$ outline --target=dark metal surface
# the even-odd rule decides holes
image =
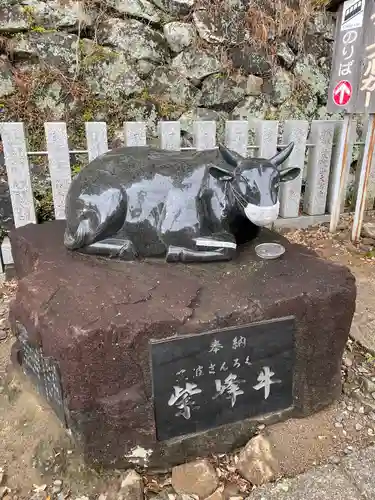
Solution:
[[[158,440],[163,440],[220,426],[226,424],[288,408],[293,405],[293,380],[295,327],[294,318],[290,317],[190,336],[180,336],[151,343],[151,355],[155,416]]]
[[[300,173],[300,168],[291,168],[280,171],[279,167],[291,153],[293,147],[293,143],[269,160],[264,159],[244,158],[222,146],[218,149],[199,152],[182,151],[176,152],[147,147],[131,147],[112,150],[93,161],[81,171],[71,184],[66,201],[66,228],[64,243],[67,248],[87,253],[132,260],[138,257],[150,257],[165,256],[168,262],[200,262],[231,259],[235,256],[237,245],[252,240],[258,233],[258,228],[276,221],[279,210],[279,184],[296,178]]]

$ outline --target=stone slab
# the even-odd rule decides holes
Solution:
[[[320,410],[334,401],[341,393],[341,358],[348,336],[355,306],[356,290],[354,277],[347,268],[318,258],[315,253],[304,247],[290,243],[280,235],[264,230],[256,242],[279,241],[286,247],[286,254],[277,261],[262,261],[256,257],[253,243],[243,247],[236,261],[218,264],[171,265],[159,260],[148,260],[140,262],[117,262],[67,251],[62,244],[64,221],[55,221],[41,225],[29,225],[14,230],[10,235],[16,272],[20,279],[16,298],[10,307],[10,318],[13,331],[17,334],[17,324],[25,326],[30,344],[41,346],[44,356],[53,358],[58,364],[69,426],[79,441],[88,460],[97,465],[149,465],[155,467],[178,464],[198,455],[226,452],[243,445],[254,434],[258,423],[282,420],[289,416],[302,417]],[[295,366],[293,385],[293,409],[252,420],[247,420],[161,443],[156,438],[149,357],[149,341],[184,334],[192,334],[294,315],[296,321]]]
[[[363,498],[355,487],[343,473],[333,466],[323,466],[290,480],[284,480],[274,484],[259,488],[250,495],[247,500],[345,500],[363,500]]]

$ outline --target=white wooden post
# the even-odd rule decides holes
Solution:
[[[280,191],[280,216],[284,218],[291,218],[299,216],[301,196],[302,181],[306,151],[306,143],[309,125],[307,121],[286,121],[284,125],[283,142],[286,145],[293,141],[294,143],[294,149],[289,157],[280,168],[282,169],[296,167],[302,169],[300,174],[295,180],[281,184]]]
[[[374,209],[375,195],[375,155],[373,155],[371,167],[369,174],[367,186],[367,191],[365,203],[365,211]],[[355,172],[355,190],[358,194],[358,186],[360,181],[361,169],[358,167]],[[363,161],[364,151],[365,153],[365,147],[362,147],[357,162],[357,166],[362,165]],[[366,117],[363,122],[363,128],[367,133],[368,127],[368,117]]]
[[[365,146],[361,168],[360,178],[358,187],[356,205],[352,231],[352,241],[354,242],[358,241],[361,232],[366,199],[367,191],[367,187],[371,171],[374,156],[375,138],[375,115],[371,114],[368,122],[368,126],[366,135]]]
[[[160,137],[161,148],[169,150],[181,150],[181,127],[179,121],[163,121],[159,123]]]
[[[339,139],[332,166],[332,173],[330,178],[331,190],[329,201],[331,215],[330,224],[330,232],[335,232],[339,221],[342,204],[342,200],[346,193],[346,188],[352,154],[352,128],[353,124],[351,115],[345,114],[344,120],[340,132]]]
[[[65,201],[71,180],[70,158],[66,123],[56,122],[47,122],[45,125],[46,142],[48,154],[49,168],[51,179],[52,192],[54,205],[55,219],[65,219]]]
[[[194,137],[194,144],[197,151],[211,149],[215,148],[216,142],[216,122],[212,121],[197,121],[193,123]]]
[[[130,147],[137,146],[147,146],[146,137],[146,124],[143,122],[124,122],[124,132],[125,142],[126,146]]]
[[[225,145],[231,150],[236,152],[244,157],[248,157],[248,139],[249,123],[246,121],[227,121],[225,127]]]
[[[309,142],[314,145],[309,151],[306,182],[306,187],[304,197],[304,212],[310,215],[323,215],[326,211],[326,202],[331,161],[335,121],[313,121],[311,127],[309,138]]]
[[[254,120],[255,140],[256,144],[259,146],[257,152],[256,156],[260,158],[264,158],[269,159],[275,155],[277,151],[278,129],[279,123],[278,121],[264,120]]]
[[[15,227],[19,227],[32,223],[36,223],[36,216],[27,154],[27,150],[24,127],[23,123],[18,122],[0,123],[0,130],[9,189]],[[4,266],[8,266],[13,264],[13,260],[11,246],[9,238],[5,237],[1,245]]]
[[[85,125],[86,135],[88,154],[88,158],[89,162],[100,156],[108,151],[107,126],[105,122],[86,122]]]
[[[36,223],[36,216],[28,161],[24,127],[23,123],[17,122],[6,123],[0,124],[0,132],[3,145],[4,156],[14,220],[15,227],[19,227],[31,223]]]

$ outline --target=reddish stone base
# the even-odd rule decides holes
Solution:
[[[151,386],[148,341],[177,334],[192,333],[294,315],[297,326],[295,351],[296,355],[293,392],[294,409],[266,417],[270,422],[292,416],[306,416],[327,406],[341,394],[341,357],[348,337],[355,306],[356,290],[354,277],[347,268],[322,260],[306,248],[291,244],[279,235],[264,230],[257,241],[281,241],[286,248],[284,257],[275,261],[261,261],[255,256],[254,243],[243,248],[236,261],[228,263],[196,265],[166,264],[162,261],[151,261],[123,263],[70,253],[62,245],[64,222],[57,221],[40,225],[29,225],[15,230],[11,235],[12,250],[17,274],[20,279],[16,298],[11,306],[10,316],[13,329],[17,333],[17,323],[26,329],[29,343],[40,348],[43,355],[55,361],[60,374],[67,423],[91,463],[109,466],[144,464],[154,467],[164,467],[183,462],[195,456],[228,451],[245,443],[254,433],[259,421],[248,420],[162,443],[156,439]]]

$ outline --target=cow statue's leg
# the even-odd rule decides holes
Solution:
[[[236,254],[237,246],[232,235],[227,233],[202,237],[198,237],[192,240],[192,247],[190,248],[171,245],[168,248],[166,258],[166,262],[202,262],[225,261],[232,260]]]
[[[133,244],[131,240],[118,238],[107,238],[84,247],[79,251],[87,254],[92,254],[111,258],[115,258],[127,261],[135,260],[137,256],[137,253]]]

